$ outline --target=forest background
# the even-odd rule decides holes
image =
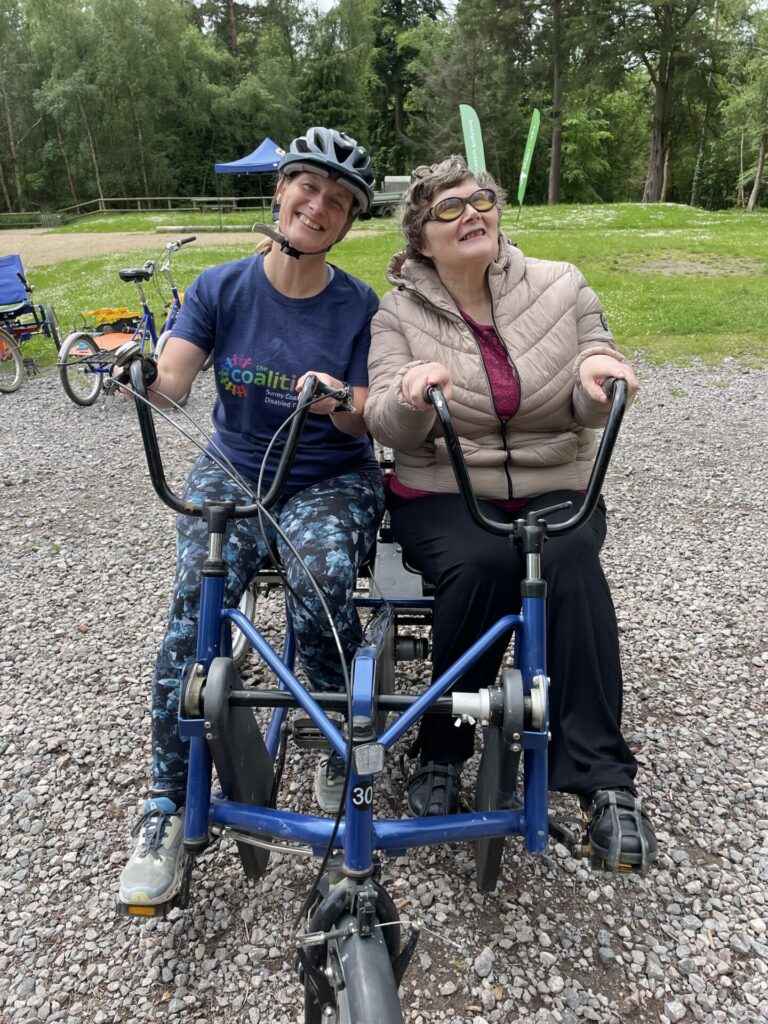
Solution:
[[[100,197],[215,194],[214,162],[245,156],[267,135],[282,146],[313,123],[342,128],[372,149],[378,181],[463,148],[458,103],[471,103],[480,115],[489,170],[514,193],[532,108],[542,110],[542,129],[529,180],[528,203],[673,202],[716,208],[759,206],[768,137],[768,6],[764,0],[679,0],[643,3],[510,0],[341,0],[329,7],[295,0],[0,0],[0,211],[52,210]],[[251,180],[231,177],[221,187],[226,194],[254,192]]]

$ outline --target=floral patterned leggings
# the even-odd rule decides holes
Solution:
[[[350,473],[316,483],[278,502],[270,511],[318,583],[334,615],[335,624],[348,663],[361,639],[359,620],[352,602],[357,570],[373,544],[385,505],[380,473],[376,470]],[[184,668],[195,656],[200,592],[200,572],[207,555],[207,529],[202,519],[179,515],[177,522],[177,569],[166,634],[159,652],[153,677],[152,738],[153,796],[167,795],[179,805],[184,801],[188,760],[188,742],[179,735],[177,722],[179,687]],[[302,665],[316,690],[340,690],[344,685],[338,650],[331,630],[322,627],[326,614],[304,570],[271,523],[264,521],[264,534],[258,517],[231,521],[225,536],[223,555],[229,569],[224,596],[225,606],[235,607],[253,576],[270,561],[268,544],[279,553],[290,588],[286,595]],[[206,498],[247,504],[253,500],[218,466],[204,455],[199,458],[186,483],[185,499],[198,502]]]

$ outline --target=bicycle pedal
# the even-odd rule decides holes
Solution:
[[[615,869],[609,865],[605,859],[596,854],[590,849],[589,854],[590,866],[593,870],[597,870],[609,873],[616,873],[623,874],[636,873],[643,874],[642,866],[619,862]]]
[[[115,904],[116,910],[119,916],[135,918],[139,918],[147,920],[165,918],[171,910],[179,904],[178,895],[177,894],[169,900],[163,903],[149,905],[133,904],[126,904],[119,900]]]
[[[552,840],[565,846],[575,858],[584,858],[591,854],[591,846],[585,846],[586,838],[584,830],[580,825],[580,820],[575,817],[549,813],[548,822],[548,829],[549,835]]]
[[[293,738],[296,746],[302,749],[330,749],[330,744],[325,736],[314,722],[308,718],[295,719],[292,723],[292,728]]]

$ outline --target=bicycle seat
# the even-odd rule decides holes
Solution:
[[[125,282],[146,281],[150,280],[152,276],[152,272],[142,267],[143,268],[135,268],[121,269],[119,272],[120,279]]]
[[[284,569],[282,561],[275,551],[276,564],[266,565],[255,574],[251,582],[269,585],[282,585]],[[373,573],[376,551],[376,540],[372,545],[358,569],[358,578],[370,578]]]

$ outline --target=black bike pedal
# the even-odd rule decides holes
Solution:
[[[293,720],[292,724],[293,738],[296,746],[302,749],[330,749],[330,745],[326,737],[312,720],[308,718],[301,718]]]

